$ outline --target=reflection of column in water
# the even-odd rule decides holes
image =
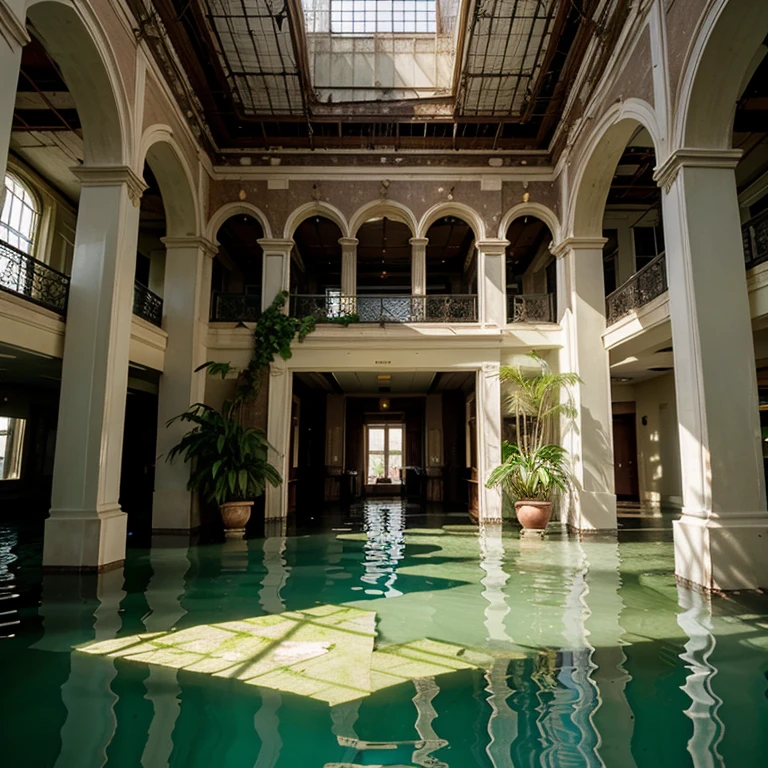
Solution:
[[[385,502],[366,502],[364,509],[364,526],[368,539],[364,547],[365,557],[364,566],[365,572],[361,580],[366,583],[377,586],[382,578],[384,590],[367,589],[365,594],[382,594],[387,597],[394,597],[403,594],[394,588],[397,577],[397,564],[403,558],[404,544],[405,508],[402,500],[389,500]]]
[[[266,571],[259,590],[259,599],[261,607],[269,614],[279,614],[285,610],[285,603],[280,592],[287,583],[290,573],[290,568],[286,566],[286,561],[283,555],[286,548],[286,536],[276,536],[265,539],[263,543],[263,564]]]
[[[94,656],[73,651],[69,676],[62,688],[62,701],[68,713],[61,731],[61,747],[55,768],[88,768],[105,765],[107,761],[106,752],[114,736],[117,725],[114,709],[118,698],[112,690],[111,684],[117,673],[114,659],[106,656]],[[94,612],[93,641],[114,639],[121,625],[119,606],[126,593],[122,590],[123,574],[120,569],[81,580],[71,575],[47,578],[43,582],[63,584],[62,579],[70,579],[66,586],[78,593],[81,583],[85,583],[95,591],[99,604]],[[47,632],[54,634],[49,639],[56,650],[65,650],[61,647],[57,648],[56,625],[63,617],[57,609],[63,607],[61,603],[52,606],[52,622],[46,621],[45,598],[41,610]],[[69,602],[69,623],[78,621],[77,612]],[[85,638],[80,637],[78,642],[84,642]]]
[[[18,543],[18,537],[16,531],[4,527],[0,529],[0,637],[13,637],[19,624],[18,612],[15,608],[19,598],[16,588],[14,574],[9,570],[9,566],[18,559],[13,552]]]
[[[680,657],[690,672],[682,689],[691,699],[691,705],[685,712],[692,722],[693,733],[686,747],[692,758],[694,768],[708,768],[725,764],[719,752],[719,745],[724,735],[725,727],[719,716],[719,711],[722,701],[712,690],[712,681],[717,669],[708,661],[716,646],[706,596],[678,586],[678,600],[681,610],[676,620],[689,639],[685,645],[685,651]]]
[[[171,631],[187,612],[183,607],[181,600],[185,592],[185,576],[190,566],[187,548],[166,546],[169,542],[160,537],[154,537],[150,557],[150,562],[153,572],[145,593],[145,598],[150,609],[143,621],[147,632]],[[151,702],[153,709],[153,716],[142,758],[142,765],[146,768],[161,765],[168,765],[173,747],[173,731],[180,712],[180,699],[181,691],[177,680],[178,670],[155,665],[148,665],[148,678],[144,682],[147,700]]]
[[[518,735],[518,715],[509,705],[507,700],[512,693],[512,689],[508,686],[508,674],[509,658],[496,658],[492,663],[490,669],[486,671],[485,677],[487,684],[485,691],[490,694],[487,699],[492,711],[488,723],[488,732],[490,740],[486,750],[492,766],[496,768],[514,768],[511,759],[511,748]]]
[[[479,537],[481,552],[481,558],[480,565],[485,574],[481,581],[484,587],[483,596],[488,604],[485,608],[485,625],[488,632],[488,640],[491,644],[498,643],[509,643],[510,639],[504,625],[505,618],[510,611],[505,596],[505,586],[509,577],[503,568],[504,556],[504,548],[500,525],[483,525]]]
[[[432,725],[437,716],[433,701],[440,689],[434,677],[413,680],[417,692],[412,700],[417,710],[417,716],[415,728],[420,738],[421,743],[413,752],[412,761],[415,765],[433,768],[448,768],[447,764],[431,757],[432,753],[447,745],[447,741],[438,737]]]
[[[355,728],[359,715],[359,711],[362,699],[343,703],[331,707],[332,731],[336,737],[339,745],[347,748],[340,760],[342,764],[351,764],[358,753],[356,745],[359,738]]]
[[[261,706],[254,716],[254,727],[261,741],[261,745],[258,757],[253,768],[274,768],[279,759],[283,744],[279,732],[279,721],[278,711],[282,703],[282,696],[279,691],[263,688],[259,689],[262,701]]]

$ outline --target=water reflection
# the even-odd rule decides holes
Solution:
[[[365,559],[363,564],[365,572],[361,579],[366,584],[370,585],[364,592],[369,595],[382,595],[386,597],[397,597],[403,593],[393,587],[397,579],[397,564],[402,559],[404,550],[405,504],[401,499],[388,499],[380,501],[370,501],[365,504],[363,512],[364,518],[363,526],[367,536],[367,541],[364,547]]]

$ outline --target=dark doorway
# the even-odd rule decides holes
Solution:
[[[639,494],[637,460],[637,448],[635,414],[631,413],[613,414],[614,461],[615,487],[617,498],[621,500],[634,501],[639,500]]]

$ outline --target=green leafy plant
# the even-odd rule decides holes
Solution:
[[[564,492],[568,489],[569,476],[567,452],[561,446],[553,445],[540,446],[531,451],[524,451],[518,446],[505,441],[502,448],[502,463],[492,471],[487,483],[488,487],[501,486],[504,493],[514,501],[523,500],[550,501],[556,492]]]
[[[507,385],[506,405],[508,413],[514,416],[516,437],[516,443],[504,442],[502,446],[502,463],[492,471],[486,483],[487,487],[501,486],[504,493],[514,501],[525,500],[549,501],[556,493],[566,491],[569,483],[568,456],[566,449],[551,442],[555,437],[555,428],[575,417],[576,412],[571,389],[581,381],[574,373],[554,373],[540,356],[532,352],[530,366],[503,366],[500,371],[501,380]]]
[[[348,313],[343,315],[330,317],[332,316],[325,317],[325,323],[341,325],[346,327],[352,324],[360,322],[360,318],[358,313]]]
[[[180,442],[169,451],[168,461],[180,456],[192,465],[187,488],[204,494],[206,499],[221,505],[225,502],[252,499],[264,493],[267,482],[276,487],[283,481],[279,473],[268,461],[269,446],[264,431],[252,428],[245,428],[232,416],[233,402],[225,401],[221,411],[201,403],[193,405],[189,410],[169,421],[169,425],[177,421],[194,424],[194,428],[183,436]]]

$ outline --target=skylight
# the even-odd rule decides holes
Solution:
[[[330,0],[331,34],[374,34],[378,33],[411,34],[434,33],[436,29],[436,0]]]

